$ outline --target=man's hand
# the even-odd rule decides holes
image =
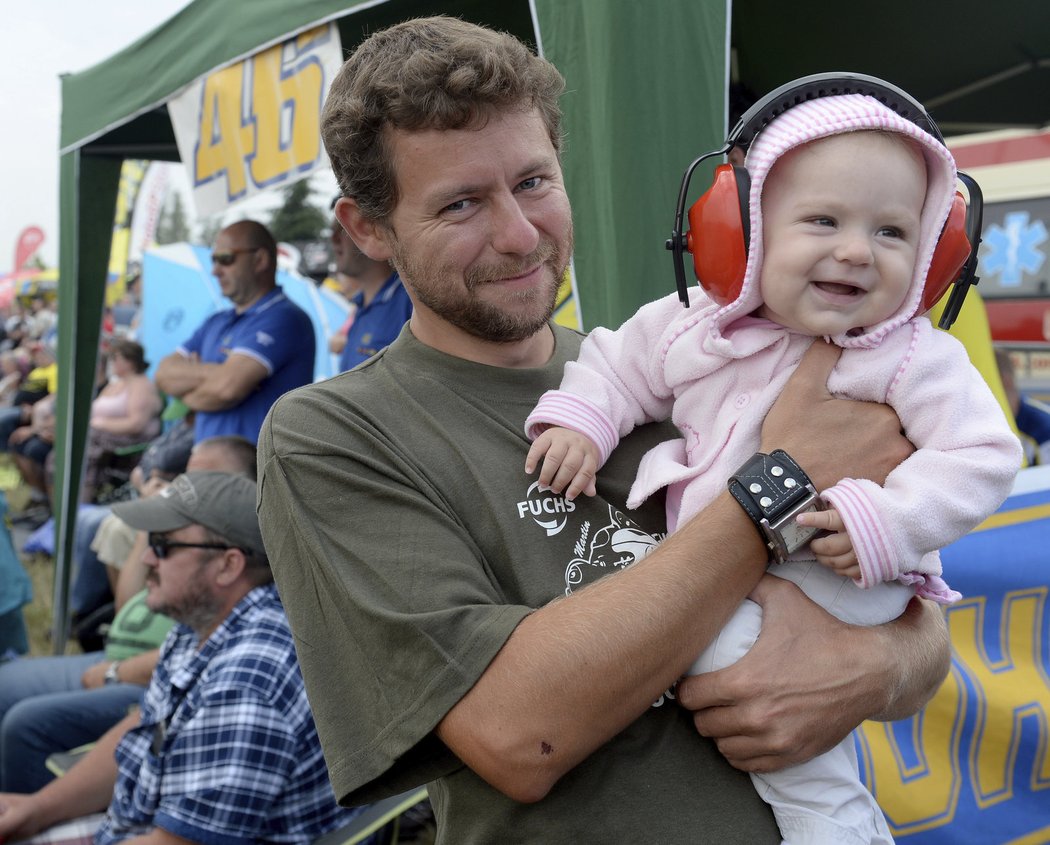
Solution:
[[[24,426],[14,430],[9,437],[8,444],[11,445],[19,445],[26,441],[33,436],[33,429],[29,426]]]
[[[335,355],[340,355],[345,347],[347,340],[347,334],[340,332],[331,336],[328,341],[329,352]]]
[[[678,702],[693,712],[698,733],[713,738],[719,750],[734,767],[748,772],[769,772],[806,761],[836,745],[861,722],[882,712],[890,702],[885,668],[886,656],[874,653],[883,640],[869,628],[857,628],[837,620],[806,597],[794,584],[767,574],[750,596],[763,608],[762,631],[754,647],[735,665],[712,673],[687,677],[678,683]]]
[[[91,666],[83,672],[81,680],[82,686],[86,689],[95,689],[104,686],[105,682],[105,674],[109,667],[111,661],[104,660]]]
[[[154,381],[161,390],[172,396],[181,397],[198,386],[204,377],[204,372],[197,352],[184,355],[177,351],[167,355],[159,362],[154,377]]]
[[[171,483],[166,479],[151,473],[151,477],[143,483],[140,489],[140,497],[145,498],[154,495],[167,487]]]
[[[41,831],[41,826],[35,819],[36,808],[34,795],[3,793],[0,796],[0,841],[25,838]]]
[[[599,457],[599,449],[589,438],[578,432],[553,425],[541,433],[533,443],[527,455],[525,465],[526,473],[531,474],[540,465],[539,482],[557,494],[565,490],[565,498],[571,501],[582,492],[589,496],[596,495],[595,480]]]
[[[818,339],[813,342],[765,419],[762,430],[761,451],[768,453],[775,449],[783,449],[805,470],[819,492],[832,486],[843,478],[866,478],[882,484],[889,473],[913,452],[914,448],[902,434],[899,420],[893,410],[884,405],[832,397],[827,388],[827,380],[838,359],[841,350]]]

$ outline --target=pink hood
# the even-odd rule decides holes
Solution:
[[[840,347],[867,348],[877,346],[885,335],[916,315],[920,306],[923,284],[939,237],[949,212],[956,188],[956,169],[954,159],[946,147],[929,134],[870,96],[851,94],[814,99],[791,108],[763,129],[751,146],[746,159],[746,166],[751,178],[750,197],[750,244],[745,274],[740,296],[720,309],[714,316],[705,346],[711,351],[735,358],[729,341],[722,336],[722,329],[737,319],[754,311],[761,303],[758,280],[763,256],[763,238],[761,200],[764,183],[775,162],[789,150],[811,141],[842,133],[861,130],[880,130],[900,133],[918,142],[926,163],[927,175],[927,192],[920,223],[920,241],[912,284],[903,304],[897,312],[861,335],[840,335],[830,339]]]

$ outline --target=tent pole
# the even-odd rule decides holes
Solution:
[[[94,380],[114,216],[122,158],[94,157],[75,150],[60,157],[60,257],[58,341],[59,384],[56,417],[54,506],[55,516],[55,564],[52,632],[52,648],[55,654],[64,653],[70,623],[69,600],[77,509]]]

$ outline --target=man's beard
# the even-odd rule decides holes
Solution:
[[[195,583],[188,594],[177,600],[151,607],[147,597],[147,604],[153,612],[170,617],[177,622],[184,624],[199,634],[211,628],[221,608],[221,604],[204,583]],[[157,575],[150,576],[157,584]],[[199,570],[205,569],[203,564]]]
[[[459,274],[427,261],[416,261],[396,239],[391,247],[394,253],[392,261],[406,284],[420,303],[451,324],[471,335],[485,341],[499,343],[512,343],[528,339],[546,326],[553,314],[559,289],[572,249],[571,231],[565,255],[559,255],[557,245],[549,240],[542,242],[533,253],[523,259],[471,266],[463,275],[464,287],[460,287],[458,278],[448,279]],[[491,281],[519,276],[540,264],[549,275],[543,285],[522,291],[514,295],[521,303],[535,302],[540,310],[524,313],[509,312],[479,298],[475,292]]]

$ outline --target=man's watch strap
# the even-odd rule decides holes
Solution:
[[[797,463],[784,450],[776,450],[769,454],[759,452],[748,459],[729,479],[727,488],[751,519],[774,560],[782,562],[817,533],[816,529],[800,529],[794,525],[794,517],[801,512],[823,508],[810,479]],[[790,539],[785,538],[784,529],[788,524]]]
[[[118,683],[120,682],[119,673],[120,660],[110,662],[104,675],[104,683],[108,685]]]

